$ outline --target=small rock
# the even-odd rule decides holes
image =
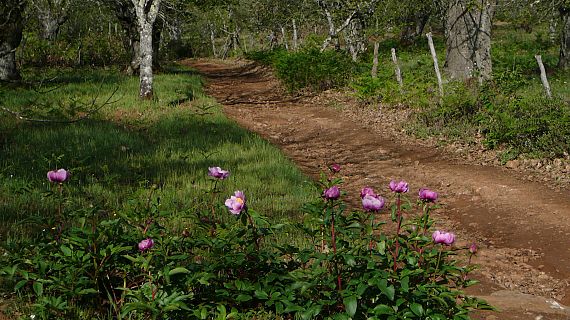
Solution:
[[[511,160],[506,163],[506,167],[512,169],[518,169],[520,165],[520,161],[518,160]]]

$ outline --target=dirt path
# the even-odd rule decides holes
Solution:
[[[343,107],[325,96],[294,98],[283,93],[275,79],[262,68],[243,62],[226,63],[209,61],[186,61],[205,75],[208,81],[207,92],[223,104],[225,113],[244,127],[256,132],[278,146],[307,174],[316,177],[326,164],[339,163],[343,168],[344,187],[353,197],[347,201],[358,204],[357,193],[364,185],[382,189],[390,179],[404,179],[411,183],[411,190],[426,187],[437,190],[444,205],[437,213],[436,218],[440,227],[455,231],[461,240],[458,245],[465,245],[476,240],[481,248],[475,263],[482,265],[477,275],[482,283],[470,292],[483,297],[504,311],[499,314],[477,314],[477,319],[570,319],[570,310],[564,306],[570,303],[570,190],[556,190],[545,183],[526,181],[524,174],[497,167],[469,164],[467,160],[450,156],[385,128],[386,116],[382,112]]]

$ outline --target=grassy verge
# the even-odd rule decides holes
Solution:
[[[189,70],[172,68],[156,77],[156,100],[143,103],[136,98],[138,79],[126,77],[115,70],[58,70],[56,78],[48,84],[41,79],[54,79],[55,69],[39,76],[32,70],[24,75],[33,85],[0,89],[0,100],[2,105],[32,118],[59,120],[72,119],[86,110],[79,110],[97,97],[96,105],[101,104],[118,88],[112,99],[115,103],[105,106],[91,118],[73,123],[36,123],[16,120],[13,116],[0,113],[0,240],[18,241],[44,229],[47,221],[53,216],[58,204],[55,190],[46,179],[46,171],[64,167],[71,171],[71,178],[64,191],[75,200],[66,205],[70,211],[88,207],[111,213],[127,205],[132,201],[142,201],[148,197],[154,185],[159,187],[154,195],[161,198],[161,207],[173,217],[173,225],[184,227],[176,223],[178,218],[202,209],[205,204],[204,195],[211,187],[212,182],[206,176],[209,166],[218,166],[231,171],[231,177],[224,183],[219,195],[220,203],[237,189],[247,192],[251,206],[276,219],[295,216],[301,204],[307,201],[310,187],[305,178],[279,151],[257,136],[241,128],[224,117],[218,105],[201,92],[201,79]]]

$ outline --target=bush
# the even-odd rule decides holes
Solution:
[[[153,186],[148,200],[111,213],[92,208],[67,212],[64,206],[70,201],[63,184],[55,184],[53,196],[59,200],[54,220],[49,222],[44,233],[33,243],[11,243],[0,258],[3,266],[0,273],[21,296],[30,299],[34,313],[43,319],[54,318],[79,319],[105,315],[109,318],[152,319],[197,319],[257,316],[310,319],[469,319],[469,310],[491,308],[485,302],[467,296],[459,290],[477,283],[467,276],[473,268],[468,257],[461,262],[455,256],[475,254],[476,248],[455,248],[455,235],[438,231],[432,235],[430,213],[436,207],[437,193],[422,188],[416,205],[405,196],[409,186],[404,182],[390,184],[393,200],[387,215],[383,215],[385,200],[368,188],[363,189],[363,211],[347,212],[340,198],[340,180],[332,174],[321,179],[322,200],[306,205],[303,222],[272,223],[247,206],[245,195],[238,191],[221,206],[216,203],[196,211],[194,217],[187,217],[190,228],[181,232],[167,227],[170,214],[162,210],[159,199],[152,195],[159,190]],[[296,243],[274,241],[280,233],[303,240]],[[385,220],[391,220],[391,231],[386,232]],[[213,194],[219,180],[213,179]]]
[[[316,91],[321,91],[346,85],[354,72],[355,65],[345,53],[333,51],[328,51],[320,52],[320,50],[315,48],[310,48],[297,52],[288,52],[281,49],[267,52],[258,52],[247,55],[249,58],[269,64],[275,68],[278,77],[289,91],[293,92],[303,89],[310,89]]]

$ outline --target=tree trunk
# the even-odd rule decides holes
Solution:
[[[364,22],[361,16],[357,15],[350,23],[347,38],[350,53],[354,62],[357,62],[358,56],[366,50],[365,44],[364,33],[364,26],[365,28]]]
[[[406,19],[406,24],[402,31],[400,37],[400,41],[406,43],[411,42],[418,38],[422,35],[426,25],[429,20],[430,13],[421,12],[416,14],[412,17]]]
[[[282,36],[282,43],[283,43],[286,50],[287,51],[289,51],[289,47],[288,42],[286,35],[286,32],[284,26],[280,26],[280,28]]]
[[[137,17],[139,26],[140,42],[140,53],[141,57],[140,62],[140,89],[139,96],[143,99],[151,99],[153,96],[153,53],[153,26],[159,11],[161,0],[132,0],[135,7]]]
[[[293,50],[296,51],[297,51],[298,47],[298,33],[297,29],[296,20],[294,19],[292,19],[293,35]]]
[[[15,56],[15,52],[21,41],[23,28],[22,14],[25,8],[25,0],[9,0],[5,1],[0,4],[0,81],[7,81],[18,80],[21,78],[17,68]]]
[[[152,33],[153,33],[152,38],[152,51],[153,49],[152,55],[153,53],[152,65],[155,70],[160,70],[161,66],[160,64],[159,53],[161,40],[162,36],[162,32],[164,28],[164,22],[162,19],[158,18],[154,23]]]
[[[110,4],[124,32],[123,41],[123,45],[130,58],[130,62],[127,67],[126,74],[133,75],[140,73],[140,38],[136,12],[135,7],[132,2],[124,1],[111,1]]]
[[[491,26],[494,9],[493,1],[487,0],[452,0],[447,9],[446,32],[447,39],[446,40],[447,47],[445,69],[451,79],[460,80],[465,80],[477,76],[483,79],[489,79],[492,75],[491,50]]]
[[[215,42],[215,34],[214,27],[213,25],[209,23],[210,35],[210,40],[212,49],[212,53],[214,58],[217,58],[217,52]]]
[[[562,23],[561,31],[560,45],[560,49],[558,67],[562,69],[568,69],[570,66],[570,7],[560,7],[559,10]]]
[[[69,1],[65,0],[35,0],[34,4],[38,19],[41,26],[41,36],[43,39],[51,42],[55,40],[59,32],[61,25],[67,21],[68,17],[68,13]]]

